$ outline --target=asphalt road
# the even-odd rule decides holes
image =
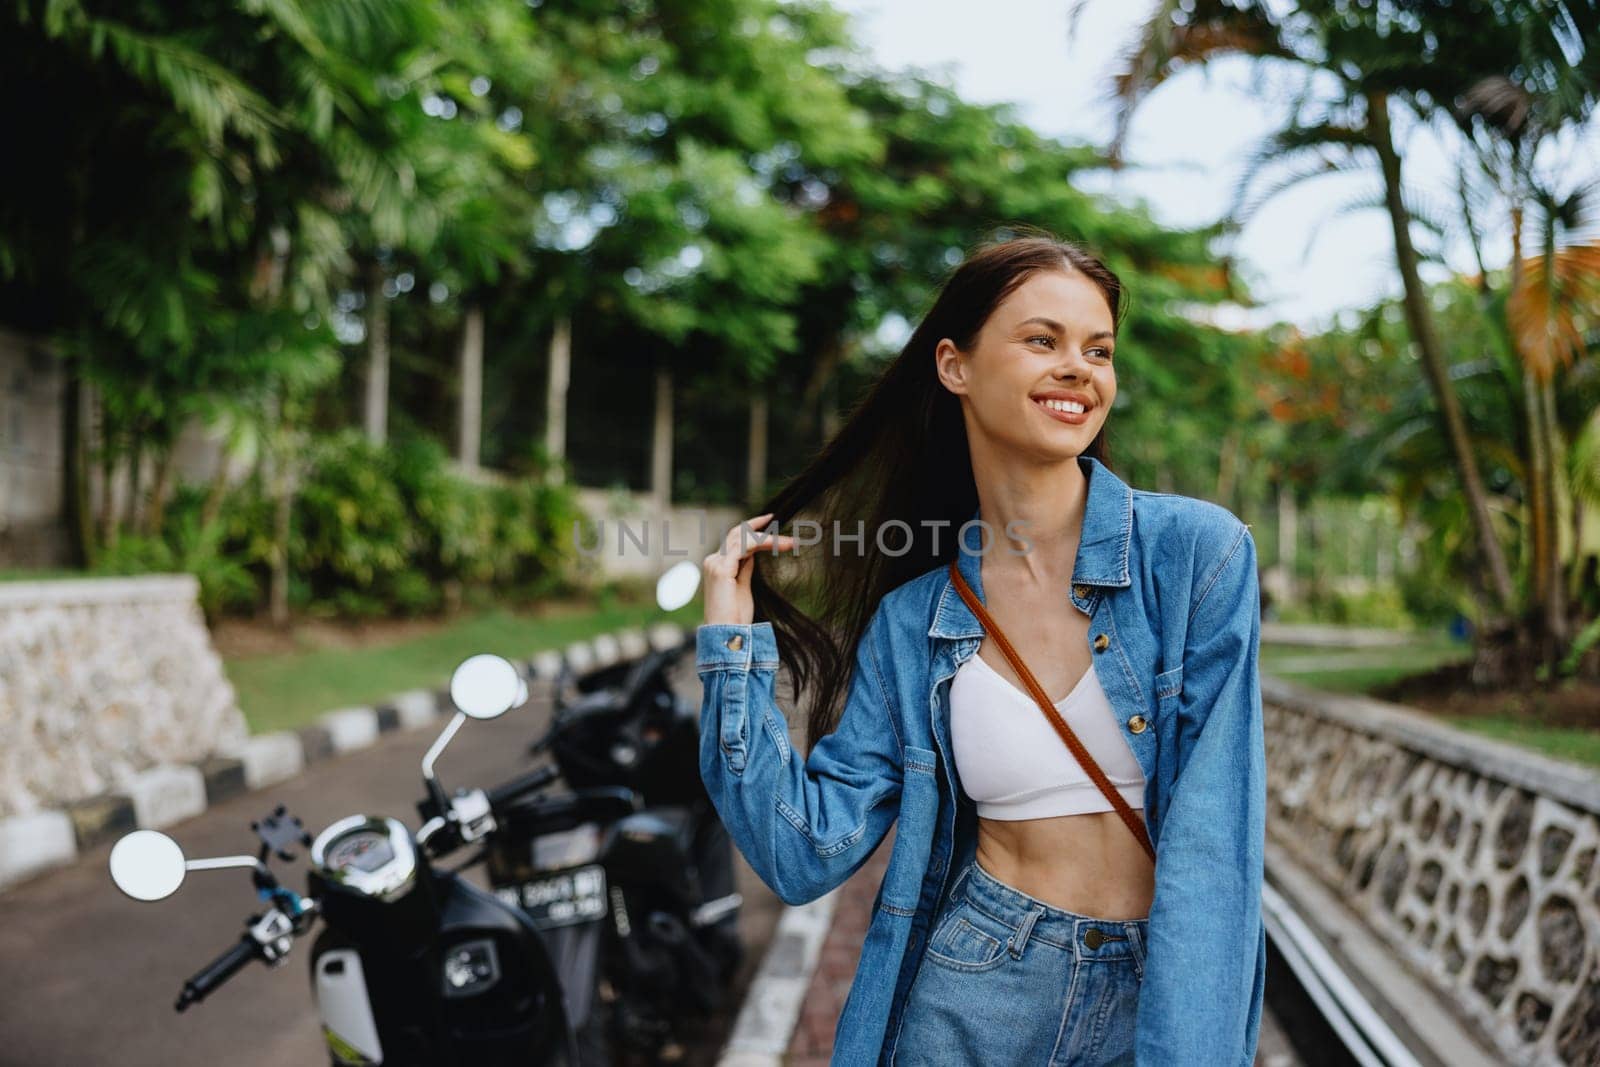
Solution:
[[[141,905],[122,896],[108,877],[109,842],[83,855],[77,862],[0,894],[0,1065],[7,1067],[95,1066],[164,1067],[182,1064],[233,1064],[250,1067],[327,1064],[309,984],[309,937],[298,940],[289,958],[276,970],[253,963],[201,1004],[175,1014],[172,1003],[187,978],[236,940],[257,904],[247,870],[191,872],[173,898]],[[253,852],[255,839],[248,825],[281,802],[313,832],[350,813],[387,814],[416,828],[415,802],[423,796],[419,766],[436,728],[388,733],[367,749],[314,765],[293,781],[225,801],[194,819],[166,828],[191,858]],[[549,703],[538,695],[528,705],[494,722],[468,722],[438,762],[438,772],[447,789],[492,785],[529,768],[524,746],[548,722]],[[739,980],[740,998],[765,949],[783,906],[739,857],[739,887],[745,899],[741,925],[749,949]],[[712,1064],[733,1019],[716,1020],[691,1049],[691,1063]],[[304,889],[303,856],[293,865],[273,864],[288,885]],[[680,692],[698,702],[700,684],[691,669],[679,669]]]

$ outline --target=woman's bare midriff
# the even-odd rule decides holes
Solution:
[[[1055,907],[1098,918],[1137,919],[1147,918],[1154,893],[1154,869],[1146,853],[1116,810],[1029,820],[979,820],[977,862],[997,879]],[[1091,666],[1088,649],[1090,618],[1059,592],[1042,593],[1017,570],[986,558],[982,573],[988,610],[1049,697],[1068,693]],[[986,635],[977,651],[997,671],[1022,690],[1021,681],[994,640]]]
[[[996,879],[1054,907],[1092,917],[1118,920],[1147,918],[1154,893],[1154,868],[1142,847],[1115,810],[1017,821],[980,819],[976,857],[979,865]]]

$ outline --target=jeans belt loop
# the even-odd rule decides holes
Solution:
[[[1011,956],[1015,959],[1020,959],[1036,920],[1043,914],[1043,909],[1034,906],[1023,920],[1020,926],[1008,941]]]

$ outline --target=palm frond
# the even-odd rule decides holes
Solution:
[[[1296,149],[1286,149],[1277,135],[1266,138],[1255,148],[1235,183],[1226,217],[1241,224],[1251,218],[1270,201],[1285,192],[1308,181],[1333,174],[1357,172],[1364,168],[1348,154],[1343,158],[1319,145],[1304,145]],[[1254,188],[1261,176],[1268,171],[1281,171],[1264,188]]]
[[[1161,0],[1135,34],[1135,43],[1120,55],[1118,71],[1112,77],[1106,101],[1113,106],[1114,129],[1107,155],[1118,162],[1134,109],[1145,96],[1182,69],[1198,66],[1225,55],[1240,54],[1260,58],[1300,59],[1282,39],[1279,26],[1264,6],[1249,1],[1237,4],[1216,0]]]
[[[1524,259],[1521,284],[1508,295],[1506,314],[1518,355],[1538,381],[1547,381],[1555,372],[1557,364],[1569,365],[1588,350],[1581,322],[1600,320],[1600,243],[1588,243],[1558,249]]]
[[[262,166],[276,166],[279,156],[274,136],[284,128],[283,118],[266,99],[214,59],[169,37],[156,37],[109,19],[89,16],[74,4],[62,4],[57,17],[44,23],[52,35],[77,44],[97,59],[108,52],[129,75],[166,95],[176,110],[192,122],[206,143],[218,149],[229,129],[247,140]]]

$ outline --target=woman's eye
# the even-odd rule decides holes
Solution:
[[[1105,359],[1112,359],[1112,353],[1110,350],[1103,348],[1097,348],[1091,351],[1099,352]]]
[[[1028,339],[1031,341],[1039,341],[1046,342],[1053,347],[1054,345],[1054,338],[1047,335],[1039,335]]]

